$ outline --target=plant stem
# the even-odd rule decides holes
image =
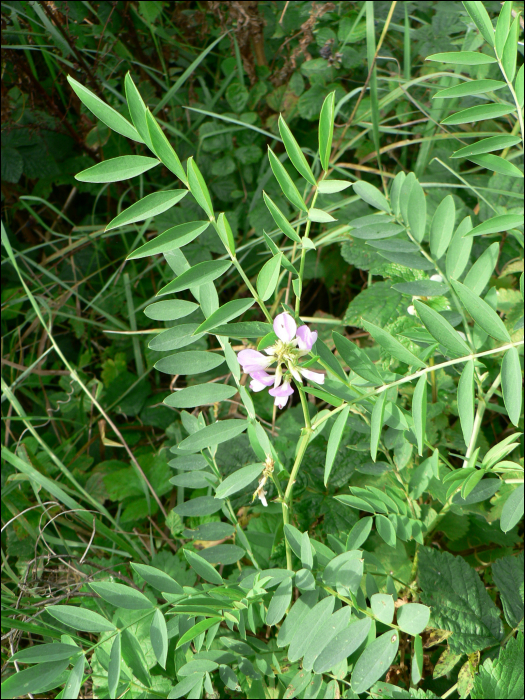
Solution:
[[[469,459],[475,449],[487,404],[499,386],[501,381],[501,375],[499,372],[498,375],[490,387],[484,395],[480,394],[478,398],[478,406],[475,418],[471,437],[462,467],[467,467]]]
[[[283,521],[284,525],[289,524],[289,519],[292,502],[292,495],[293,487],[307,447],[312,429],[310,428],[304,428],[298,447],[298,451],[292,469],[282,503]],[[292,552],[289,544],[285,536],[287,569],[293,572],[292,559]]]

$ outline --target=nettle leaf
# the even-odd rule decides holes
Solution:
[[[201,221],[196,221],[177,225],[165,231],[127,256],[127,259],[138,259],[166,252],[180,248],[191,242],[209,227],[209,222]]]
[[[373,641],[364,651],[356,663],[352,674],[351,683],[352,690],[356,693],[360,694],[367,690],[388,671],[397,653],[399,646],[399,633],[396,629],[385,633]]]
[[[75,179],[81,182],[96,183],[108,183],[126,180],[139,175],[158,165],[160,161],[154,158],[139,156],[123,156],[103,161],[75,175]]]
[[[138,610],[149,609],[153,607],[151,601],[141,592],[125,584],[110,582],[97,582],[89,584],[94,592],[108,602],[117,607],[134,610]]]
[[[519,698],[523,696],[524,678],[523,662],[524,646],[524,638],[523,633],[519,633],[516,638],[511,638],[506,645],[499,650],[499,656],[494,660],[488,657],[479,668],[474,680],[471,695],[473,699],[482,698]]]
[[[126,137],[142,143],[143,140],[133,125],[124,117],[118,112],[104,102],[92,92],[70,76],[66,76],[71,87],[79,98],[92,113],[109,128]]]
[[[420,550],[419,567],[419,580],[422,591],[422,601],[432,608],[432,626],[453,632],[449,640],[449,646],[454,653],[472,653],[500,643],[503,637],[503,629],[498,610],[485,588],[476,571],[460,556],[455,557],[451,554],[426,547]]]
[[[147,219],[153,217],[166,211],[180,201],[189,192],[186,190],[167,190],[152,193],[146,196],[122,212],[116,217],[106,226],[105,231],[107,231],[126,225]]]

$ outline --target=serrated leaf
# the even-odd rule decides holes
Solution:
[[[365,181],[358,181],[354,183],[353,182],[354,192],[364,201],[377,209],[390,213],[391,209],[387,200],[381,192],[376,187]]]
[[[179,353],[161,359],[153,366],[158,370],[165,373],[175,375],[197,374],[209,371],[221,365],[225,360],[224,356],[214,353],[203,351],[188,351]]]
[[[522,392],[522,375],[519,354],[516,348],[512,347],[505,353],[502,364],[501,371],[501,379],[504,402],[510,419],[513,424],[517,426],[519,422],[521,413],[523,393]]]
[[[453,153],[450,157],[453,158],[459,158],[480,155],[507,148],[517,144],[522,140],[519,137],[510,135],[501,135],[499,136],[489,137],[464,147]]]
[[[148,109],[146,112],[146,120],[152,146],[154,152],[167,168],[188,187],[188,179],[186,174],[178,157],[155,118]]]
[[[363,320],[363,326],[382,347],[394,357],[402,362],[421,368],[426,368],[425,362],[423,362],[407,349],[389,333],[383,329],[373,324]]]
[[[315,186],[316,184],[316,180],[306,159],[303,153],[291,131],[282,116],[280,114],[278,122],[279,131],[287,153],[292,163],[298,172],[311,184]]]
[[[454,653],[471,653],[499,643],[503,637],[503,630],[498,611],[475,570],[470,567],[462,557],[424,547],[420,550],[419,567],[419,581],[422,591],[422,602],[432,607],[432,625],[437,628],[452,631],[452,635],[449,639],[449,646]]]
[[[318,674],[324,673],[329,671],[342,661],[355,652],[363,643],[367,639],[372,623],[371,617],[365,617],[352,623],[345,629],[337,634],[325,647],[314,662],[314,672]]]
[[[521,631],[523,631],[524,608],[524,570],[523,566],[524,562],[523,550],[518,556],[507,556],[496,560],[492,565],[492,574],[495,582],[499,590],[507,623],[514,629],[519,626]]]
[[[168,634],[166,622],[164,616],[160,610],[156,609],[151,622],[150,629],[150,641],[158,663],[161,667],[165,669],[168,649]]]
[[[513,528],[523,518],[524,512],[524,485],[520,483],[507,499],[503,507],[500,520],[500,527],[503,532],[507,532]]]
[[[166,252],[180,248],[191,242],[209,227],[209,222],[203,221],[196,221],[177,225],[167,230],[128,255],[126,259],[137,259]]]
[[[474,683],[471,693],[472,699],[485,698],[501,698],[502,700],[522,698],[524,693],[524,677],[523,664],[524,642],[523,633],[519,633],[516,638],[511,638],[507,644],[500,649],[498,658],[494,661],[489,658],[481,665],[474,679]]]
[[[480,327],[487,333],[496,339],[505,342],[511,342],[510,336],[503,322],[496,312],[489,306],[490,305],[467,287],[459,282],[452,280],[452,284],[458,296],[468,312]]]
[[[274,593],[270,602],[266,616],[266,624],[271,626],[279,623],[284,616],[290,604],[292,597],[292,591],[293,587],[292,578],[290,577],[281,582]]]
[[[75,179],[81,182],[96,183],[108,183],[121,181],[135,177],[149,170],[159,164],[160,161],[154,158],[139,156],[122,156],[103,161],[91,167],[76,174]]]
[[[301,240],[297,233],[290,224],[285,216],[269,196],[263,191],[263,198],[270,213],[277,227],[288,237],[292,240],[300,244]]]
[[[115,631],[115,626],[99,614],[90,610],[72,605],[55,605],[46,607],[46,611],[54,617],[60,622],[79,631],[97,633],[107,631]]]
[[[421,457],[423,455],[423,451],[425,438],[427,405],[427,379],[426,375],[422,375],[418,381],[414,392],[412,404],[412,415],[414,423],[415,432],[418,445],[418,452]]]
[[[127,585],[113,582],[104,581],[100,582],[89,583],[90,587],[95,593],[114,606],[132,610],[139,610],[150,609],[154,606],[149,599],[141,592]]]
[[[351,686],[353,691],[359,694],[366,691],[388,671],[397,653],[399,646],[399,634],[397,630],[393,630],[385,633],[372,642],[365,650],[355,664],[351,680]]]
[[[472,123],[488,119],[495,119],[515,112],[516,108],[499,104],[486,104],[484,105],[479,105],[462,110],[444,119],[441,123],[445,125],[452,125]]]
[[[458,386],[458,410],[464,441],[467,446],[470,444],[474,421],[475,404],[474,403],[474,362],[470,359],[465,365],[460,378]]]
[[[222,585],[224,582],[218,571],[208,562],[205,559],[194,552],[184,549],[184,554],[188,563],[197,574],[206,581],[207,581],[216,585]]]
[[[456,65],[483,65],[497,62],[495,58],[486,54],[470,51],[461,51],[459,52],[449,52],[434,54],[428,57],[424,60],[445,63]]]
[[[332,144],[334,126],[335,112],[335,91],[327,95],[322,105],[319,120],[319,154],[322,167],[325,172],[329,169],[330,156]]]
[[[186,190],[166,190],[152,193],[144,197],[140,200],[123,211],[106,226],[105,231],[108,231],[126,225],[147,219],[153,217],[166,211],[180,201],[189,192]]]
[[[186,438],[179,444],[179,448],[185,450],[200,450],[210,446],[220,444],[236,437],[246,430],[248,426],[248,421],[236,419],[218,421],[209,425]]]
[[[407,603],[398,608],[397,615],[397,622],[400,628],[405,632],[414,636],[422,633],[427,626],[430,618],[430,607],[416,603]]]
[[[92,92],[70,76],[66,76],[70,85],[79,98],[92,113],[109,128],[126,137],[142,143],[143,140],[133,125],[118,112],[104,102]]]
[[[430,238],[430,245],[431,253],[437,261],[445,254],[451,241],[455,222],[455,204],[452,195],[448,195],[441,202],[437,208],[431,223]]]
[[[293,181],[285,168],[277,157],[269,147],[268,150],[268,155],[271,168],[276,178],[283,193],[292,204],[294,206],[298,209],[306,213],[308,212],[308,208]]]
[[[211,219],[214,215],[212,203],[208,188],[201,173],[192,156],[187,160],[187,169],[188,185],[192,194],[199,205]]]
[[[446,348],[453,357],[458,357],[470,355],[471,351],[469,347],[449,322],[439,313],[430,307],[415,299],[414,305],[423,323],[431,335],[441,344]]]

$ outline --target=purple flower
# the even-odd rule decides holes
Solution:
[[[292,376],[296,382],[302,383],[303,377],[319,384],[324,383],[324,374],[304,368],[299,364],[300,358],[309,353],[316,341],[318,336],[317,332],[310,330],[305,324],[298,328],[294,319],[291,315],[285,312],[278,315],[274,320],[273,327],[278,340],[273,346],[265,348],[265,354],[252,349],[241,350],[238,354],[238,359],[245,373],[250,374],[251,378],[250,387],[252,391],[259,392],[273,385],[268,394],[274,397],[274,404],[280,408],[284,408],[294,391],[290,383]],[[276,363],[275,375],[271,375],[265,371],[272,363]]]
[[[318,334],[316,331],[310,331],[307,325],[303,325],[298,328],[296,333],[297,339],[297,344],[299,349],[302,350],[311,351],[313,346],[317,340]]]
[[[286,406],[289,397],[295,392],[288,381],[284,381],[282,385],[269,390],[269,394],[275,398],[274,404],[282,409]]]

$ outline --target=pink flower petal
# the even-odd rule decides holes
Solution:
[[[272,359],[255,350],[249,349],[239,351],[238,356],[239,363],[242,365],[244,372],[249,372],[263,370],[267,368],[272,361]]]
[[[253,379],[266,387],[273,385],[274,381],[274,377],[263,370],[258,370],[260,371],[250,372]]]
[[[317,340],[318,334],[316,331],[311,332],[307,325],[303,325],[298,328],[296,333],[298,344],[298,348],[301,350],[305,350],[310,351]]]
[[[325,380],[325,375],[322,373],[300,368],[301,373],[306,379],[317,382],[319,384],[323,384]]]
[[[269,395],[276,397],[286,397],[290,396],[294,393],[294,389],[291,386],[289,382],[286,381],[280,386],[269,389]]]
[[[274,331],[280,340],[284,342],[291,342],[295,336],[297,328],[295,321],[291,315],[287,313],[282,313],[275,317],[273,324]]]
[[[288,397],[275,397],[274,401],[274,405],[281,409],[283,409],[286,405],[288,401]]]

